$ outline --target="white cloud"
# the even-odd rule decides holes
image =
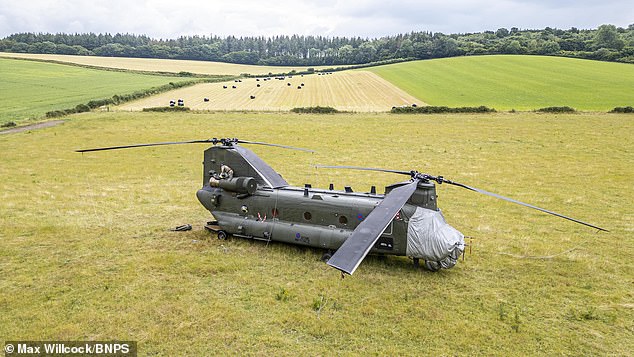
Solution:
[[[605,23],[627,27],[634,17],[634,9],[629,1],[609,0],[599,2],[586,0],[540,1],[516,0],[453,1],[429,0],[424,1],[366,0],[353,1],[337,0],[279,0],[272,2],[256,0],[210,1],[180,0],[150,0],[142,1],[120,0],[26,0],[22,1],[1,1],[0,6],[0,37],[19,32],[96,32],[147,34],[152,37],[173,38],[183,35],[256,36],[271,36],[285,34],[375,37],[413,31],[428,31],[450,33],[494,30],[501,27],[538,28],[550,27],[565,28],[593,28]]]

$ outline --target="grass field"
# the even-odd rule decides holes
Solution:
[[[244,79],[239,83],[232,82],[220,83],[207,83],[175,90],[121,105],[116,110],[140,110],[144,108],[167,106],[171,100],[183,99],[187,107],[196,110],[230,110],[287,111],[295,107],[328,106],[344,111],[371,112],[389,111],[394,106],[417,104],[423,103],[380,77],[368,71],[347,71],[324,75],[295,76],[281,80],[272,79],[267,81],[252,79]],[[204,98],[210,98],[209,102],[204,102]],[[249,97],[255,95],[255,100]],[[237,88],[233,89],[234,84]]]
[[[502,110],[530,110],[551,106],[570,106],[579,110],[591,110],[606,111],[618,106],[634,106],[634,65],[555,57],[533,56],[507,56],[489,56],[461,57],[420,61],[381,66],[367,69],[381,76],[412,95],[432,105],[459,106],[478,106],[483,105]]]
[[[0,338],[7,340],[138,340],[141,355],[207,355],[218,354],[301,355],[360,354],[409,355],[629,355],[634,349],[633,235],[634,119],[631,115],[587,114],[565,115],[516,114],[403,116],[384,114],[297,115],[286,113],[159,114],[155,113],[86,113],[69,117],[64,125],[36,131],[0,136],[0,312]],[[252,148],[293,184],[326,187],[331,182],[363,190],[401,180],[388,174],[313,169],[312,164],[337,164],[419,170],[532,203],[611,229],[602,233],[544,214],[454,187],[439,186],[439,203],[449,223],[474,239],[473,253],[452,270],[434,274],[414,269],[408,259],[368,257],[353,276],[342,280],[338,272],[321,263],[319,251],[237,239],[220,242],[201,230],[209,215],[196,201],[195,192],[201,185],[202,146],[174,146],[84,154],[74,153],[74,149],[141,142],[199,139],[226,136],[312,148],[315,154],[262,147]],[[183,223],[195,224],[191,232],[173,233],[167,229]]]
[[[48,111],[71,108],[94,99],[108,98],[116,94],[127,94],[135,91],[190,79],[95,70],[62,65],[21,60],[15,60],[0,58],[0,87],[2,91],[0,98],[0,125],[9,121],[20,122],[34,118],[40,118]]]
[[[329,66],[267,66],[245,65],[219,62],[161,59],[110,57],[39,54],[4,53],[0,51],[0,56],[63,62],[91,66],[139,71],[166,72],[176,73],[183,72],[187,72],[206,75],[240,75],[246,73],[254,75],[258,74],[279,73],[286,73],[293,70],[300,71],[304,71],[311,67],[317,69],[329,68]]]

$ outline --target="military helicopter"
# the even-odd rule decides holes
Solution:
[[[428,270],[435,271],[452,268],[465,248],[464,235],[447,223],[437,205],[436,184],[449,184],[534,209],[602,231],[606,229],[529,204],[446,179],[442,176],[434,176],[413,170],[407,171],[349,166],[316,166],[322,168],[351,169],[384,172],[409,176],[409,180],[387,186],[383,194],[377,192],[374,186],[366,193],[355,192],[349,187],[336,191],[332,183],[328,189],[314,188],[307,184],[303,187],[292,186],[278,173],[252,151],[239,144],[263,145],[310,152],[311,150],[282,145],[228,138],[214,138],[201,140],[139,144],[77,150],[77,152],[88,152],[165,145],[203,143],[212,145],[204,151],[202,188],[196,192],[198,200],[216,219],[207,223],[206,228],[217,233],[218,239],[227,239],[229,235],[266,241],[275,241],[325,249],[322,259],[342,273],[352,275],[368,254],[407,256],[418,266],[421,259]]]

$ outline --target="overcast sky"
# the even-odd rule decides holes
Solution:
[[[255,36],[266,36],[298,34],[303,35],[378,37],[413,31],[426,31],[450,33],[478,32],[502,28],[538,29],[546,27],[565,29],[576,27],[581,29],[592,28],[608,23],[623,27],[634,23],[634,6],[632,0],[535,0],[487,0],[481,1],[453,0],[346,0],[233,0],[229,1],[163,0],[0,0],[0,38],[19,32],[81,33],[85,32],[145,34],[155,38],[175,38],[182,35]]]

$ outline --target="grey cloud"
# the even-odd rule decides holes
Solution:
[[[77,0],[35,0],[31,1],[0,1],[0,37],[19,32],[97,32],[146,34],[153,37],[174,38],[183,35],[227,35],[246,36],[288,34],[375,37],[413,31],[427,31],[449,33],[495,30],[500,27],[539,28],[549,27],[566,28],[593,28],[601,24],[610,23],[625,27],[634,21],[634,10],[628,1],[610,0],[600,2],[584,0],[540,1],[519,0],[451,1],[430,0],[426,1],[366,0],[353,1],[337,0],[279,0],[272,2],[253,0],[214,1],[200,2],[193,0],[168,1],[164,0],[147,0],[142,2],[123,0],[95,0],[88,2]]]

